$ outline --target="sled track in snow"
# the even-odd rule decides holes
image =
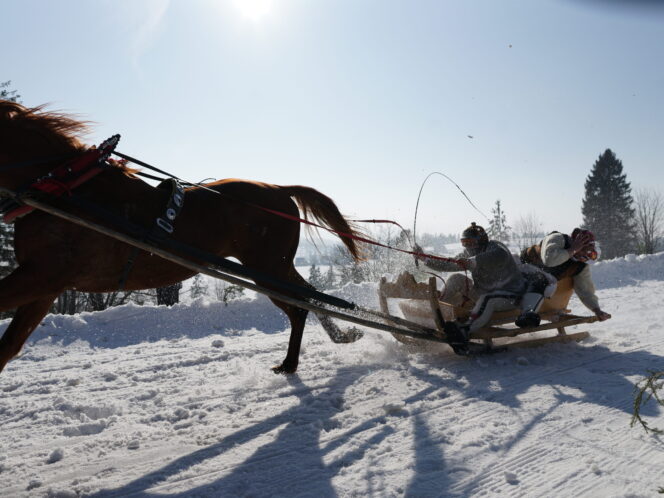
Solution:
[[[518,484],[527,484],[528,494],[553,494],[562,483],[566,489],[577,480],[581,482],[574,488],[579,495],[593,491],[594,483],[583,484],[583,477],[587,477],[589,464],[582,463],[575,470],[563,469],[563,473],[551,475],[550,471],[558,461],[539,447],[536,438],[526,442],[528,435],[527,431],[517,437],[504,454],[487,468],[477,471],[453,484],[448,491],[456,495],[498,493],[510,496],[524,496],[524,487],[506,481],[505,473],[517,473]],[[249,463],[226,466],[215,471],[202,473],[192,476],[172,479],[159,485],[160,478],[156,474],[153,485],[146,488],[145,483],[133,490],[129,487],[117,492],[108,489],[99,495],[107,497],[144,495],[148,491],[152,493],[172,492],[208,481],[245,465],[270,467],[269,462],[273,459],[282,459],[285,455],[298,453],[306,455],[307,445],[295,443],[282,451],[256,458],[252,456]],[[651,348],[664,343],[664,340],[632,348],[621,353],[613,353],[558,369],[552,369],[537,376],[503,385],[502,393],[517,392],[519,387],[533,383],[537,380],[560,375],[596,363],[606,361],[617,355]],[[658,468],[648,463],[648,458],[655,450],[654,446],[644,444],[638,455],[623,456],[611,454],[594,462],[599,474],[616,472],[621,466],[637,458],[644,467],[657,476]],[[458,394],[445,398],[435,405],[419,409],[405,408],[408,412],[390,420],[397,431],[406,425],[412,426],[415,417],[437,410],[459,413],[455,409],[467,399]],[[370,440],[373,433],[382,427],[374,425],[366,428],[350,429],[341,434],[320,439],[320,447],[333,447],[351,433],[356,437],[364,433],[363,440]],[[472,404],[470,409],[463,408],[463,424],[490,418],[494,408],[494,402]],[[633,439],[634,433],[629,431],[627,417],[624,429],[611,439],[612,446],[620,446],[620,442]],[[366,413],[364,420],[378,419],[387,417],[374,415],[381,408],[354,406],[354,412],[361,417],[358,411]],[[550,424],[536,434],[538,438],[560,437],[560,427]],[[574,429],[585,424],[580,418],[564,424],[564,437],[574,439]],[[610,408],[627,413],[632,405],[631,399],[627,398],[623,402],[614,404],[603,404],[602,409]],[[201,449],[196,458],[205,459],[210,458],[227,450]],[[316,390],[334,387],[334,383],[330,382],[307,388],[298,389],[300,394]],[[285,475],[280,477],[284,484],[293,477]],[[593,444],[592,441],[578,440],[579,444]],[[438,476],[434,476],[428,479],[433,486]],[[264,432],[256,431],[255,437],[266,436]],[[463,364],[464,360],[457,359],[453,365]],[[279,477],[275,477],[271,482],[278,485]],[[311,478],[315,477],[316,471],[311,469]],[[583,402],[579,400],[571,405],[579,405]],[[300,473],[299,478],[306,479],[306,475]],[[546,422],[546,415],[538,423]],[[294,393],[289,390],[288,397]],[[524,446],[517,450],[513,447]]]
[[[417,417],[436,411],[451,414],[442,419],[458,427],[467,422],[470,426],[479,421],[490,420],[497,402],[507,394],[520,392],[520,388],[546,378],[546,384],[555,385],[557,376],[597,363],[601,363],[621,354],[654,348],[664,342],[659,341],[616,352],[542,371],[537,376],[524,379],[519,373],[501,378],[502,391],[492,393],[492,399],[483,400],[476,396],[469,406],[459,406],[468,403],[461,386],[455,386],[447,397],[433,401],[427,399],[427,406],[417,406],[417,398],[424,389],[404,399],[416,401],[411,405],[405,405],[405,410],[396,417],[390,417],[389,425],[397,431],[410,431]],[[449,492],[456,494],[502,493],[511,496],[523,496],[523,487],[506,483],[504,472],[517,472],[519,482],[533,490],[542,490],[543,495],[557,490],[550,471],[555,465],[546,453],[537,447],[537,441],[527,441],[528,430],[522,436],[514,437],[514,441],[521,440],[520,444],[509,444],[507,451],[495,453],[501,457],[465,477],[461,477],[449,487]],[[243,361],[242,343],[238,342],[221,355],[215,354],[208,348],[201,348],[195,352],[198,359],[191,359],[191,355],[182,354],[174,342],[174,351],[158,352],[120,357],[109,351],[99,358],[95,352],[89,357],[101,360],[93,365],[95,370],[101,365],[113,365],[123,384],[111,383],[106,389],[116,391],[121,398],[127,396],[133,388],[127,381],[138,374],[149,373],[164,374],[160,379],[176,378],[181,370],[202,367],[213,361],[222,361],[231,356],[232,361]],[[131,496],[144,495],[148,489],[152,492],[162,492],[205,481],[240,468],[262,465],[298,453],[306,454],[307,446],[303,444],[292,444],[278,452],[264,455],[260,458],[238,459],[242,463],[221,467],[215,471],[173,478],[164,483],[156,471],[154,478],[154,486],[145,487],[145,481],[135,487],[128,486],[119,491],[107,490],[99,496]],[[353,406],[353,416],[357,419],[376,422],[369,426],[356,425],[340,433],[320,438],[320,446],[325,450],[334,448],[343,453],[344,440],[351,433],[354,439],[370,440],[386,427],[380,420],[386,419],[381,403],[377,404],[371,396]],[[247,400],[250,405],[257,405],[256,411],[260,411],[260,405],[291,396],[302,397],[308,393],[325,391],[321,399],[326,402],[335,397],[343,396],[344,390],[359,380],[353,377],[349,383],[341,382],[344,387],[336,388],[340,380],[330,378],[322,368],[306,381],[309,386],[292,386],[286,391],[279,390],[270,398],[262,399],[260,394]],[[3,386],[9,392],[19,389],[23,392],[37,392],[42,388],[54,386],[52,391],[31,399],[48,405],[23,414],[11,420],[15,423],[9,429],[27,429],[30,424],[29,417],[35,413],[52,409],[51,399],[64,384],[66,378],[61,378],[59,384],[51,379],[41,381],[23,382],[18,386]],[[453,374],[448,378],[440,378],[440,384],[433,391],[446,388],[447,380],[458,383],[470,370],[481,373],[475,377],[479,384],[492,377],[490,368],[479,369],[477,364],[448,354],[444,359],[444,365],[453,368]],[[275,335],[274,340],[250,352],[257,364],[264,361],[263,355],[280,354],[283,338]],[[583,484],[584,471],[587,480],[587,469],[575,473],[553,474],[554,479],[558,478],[567,485],[579,480],[577,487],[579,493],[592,491],[592,484]],[[628,458],[608,453],[606,458],[594,461],[601,472],[615,472]],[[224,404],[224,399],[232,399],[239,394],[231,388],[201,399],[202,403]],[[268,441],[280,428],[267,432],[250,427],[246,438],[260,443],[259,447]],[[231,448],[209,449],[204,448],[194,451],[199,459],[204,460],[231,450]],[[647,468],[652,470],[647,461],[653,450],[653,445],[644,445],[637,455],[630,455],[631,459],[637,458]],[[602,409],[611,408],[627,413],[631,407],[631,399],[627,397],[619,403],[609,404],[602,402]],[[555,437],[561,428],[545,424],[543,429],[538,431],[537,437]],[[574,429],[583,426],[583,422],[577,419],[563,426],[564,435],[574,436]],[[634,432],[629,433],[626,417],[625,430],[612,439],[613,443],[633,439]],[[35,361],[34,366],[47,367],[30,375],[56,371],[51,364]],[[122,463],[129,464],[134,460],[139,469],[146,458],[144,453]],[[178,394],[164,393],[163,405],[169,407]],[[66,448],[75,443],[76,437],[54,443],[59,447]],[[72,477],[65,474],[49,481],[49,484],[63,483]],[[427,369],[428,381],[434,383],[437,376],[434,367]],[[397,360],[395,373],[413,368],[406,364],[400,365]],[[428,481],[434,486],[438,476],[429,477],[425,475],[422,479],[423,485]],[[450,458],[445,460],[453,469],[464,467]],[[305,471],[315,478],[316,470],[309,468],[300,473],[299,477],[305,477]],[[490,358],[513,358],[515,353],[507,353]],[[288,475],[274,477],[274,481],[288,482]],[[157,360],[153,366],[139,365],[146,360]],[[217,439],[222,441],[233,434],[225,430],[227,434]],[[84,375],[91,370],[80,370],[76,375]],[[164,358],[172,358],[168,363],[159,363]],[[223,376],[234,374],[222,371],[217,374]],[[14,455],[28,452],[30,448],[25,448]],[[109,438],[115,437],[110,428],[107,433]],[[527,412],[535,418],[540,415],[535,412]],[[137,345],[136,350],[151,347]],[[396,449],[383,452],[397,454]],[[84,392],[93,393],[95,389],[88,389]],[[438,446],[438,442],[433,442],[430,447]],[[153,453],[158,454],[159,449],[153,448]],[[320,342],[325,342],[327,338],[322,336]],[[544,415],[539,423],[547,421]],[[146,468],[145,475],[149,477],[150,473]],[[21,418],[27,423],[17,423]],[[189,469],[186,473],[191,474],[194,469]],[[367,374],[374,373],[368,368]],[[568,346],[558,346],[562,350]],[[97,371],[93,375],[103,375]],[[459,423],[459,413],[463,417]],[[582,404],[580,399],[575,405]]]

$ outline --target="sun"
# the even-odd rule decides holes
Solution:
[[[256,22],[261,20],[267,16],[272,10],[274,0],[234,0],[233,4],[244,17]]]

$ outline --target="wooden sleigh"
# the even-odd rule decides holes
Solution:
[[[550,343],[564,343],[583,340],[590,335],[587,331],[570,333],[566,332],[566,327],[598,321],[597,316],[582,316],[571,314],[567,307],[573,291],[572,277],[559,280],[556,292],[549,298],[545,299],[539,313],[543,322],[538,327],[519,328],[513,324],[520,310],[513,310],[494,313],[488,325],[470,334],[471,345],[475,351],[487,351],[509,347],[532,347]],[[443,329],[444,321],[458,320],[462,321],[469,317],[470,308],[454,306],[440,300],[440,292],[436,289],[436,277],[430,277],[428,282],[418,283],[410,273],[404,272],[393,282],[388,282],[384,276],[380,282],[378,292],[382,313],[390,314],[390,299],[398,300],[398,306],[405,318],[422,326],[434,329],[442,340],[446,338]],[[422,342],[417,339],[393,334],[396,339],[406,344],[412,345]],[[547,335],[542,332],[555,331],[555,335]],[[526,335],[525,339],[514,340],[514,338]]]

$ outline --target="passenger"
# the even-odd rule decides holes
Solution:
[[[470,333],[486,325],[495,311],[504,311],[518,308],[522,311],[514,323],[521,328],[538,326],[540,322],[538,311],[545,296],[550,296],[555,289],[556,281],[538,269],[531,267],[531,271],[521,271],[520,266],[515,258],[503,243],[489,239],[484,229],[474,222],[462,233],[461,242],[465,250],[454,258],[457,262],[439,260],[422,256],[415,256],[428,267],[438,271],[453,272],[468,270],[472,276],[472,280],[461,274],[452,275],[447,280],[442,299],[454,305],[461,306],[468,302],[475,303],[468,323],[445,322],[445,331],[455,352],[465,355],[468,351],[468,338]],[[421,248],[416,246],[416,251],[421,252]]]
[[[560,280],[566,277],[572,277],[574,290],[581,302],[597,316],[601,322],[612,317],[600,308],[589,266],[586,261],[597,259],[598,254],[595,245],[595,239],[593,233],[576,227],[570,235],[565,234],[555,231],[546,236],[540,243],[523,250],[521,254],[522,262],[531,264],[540,268]]]

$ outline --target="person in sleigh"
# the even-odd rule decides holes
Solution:
[[[453,350],[459,354],[467,354],[470,333],[483,327],[489,322],[494,312],[520,309],[521,312],[514,323],[522,328],[539,326],[540,322],[538,311],[545,297],[552,295],[556,287],[556,280],[534,266],[520,264],[503,243],[495,240],[489,240],[484,228],[474,222],[462,232],[461,241],[464,251],[454,258],[444,260],[436,259],[420,254],[415,257],[433,270],[445,272],[469,272],[472,278],[468,278],[465,274],[457,273],[448,278],[441,299],[456,306],[473,305],[469,320],[464,323],[445,321],[445,331]],[[415,252],[422,253],[421,249],[418,245]]]
[[[579,228],[575,228],[570,235],[555,231],[550,233],[539,243],[523,250],[520,256],[522,262],[533,265],[552,275],[559,281],[564,278],[569,277],[573,278],[573,288],[580,301],[597,316],[601,322],[612,317],[600,308],[591,274],[590,266],[586,263],[590,260],[596,260],[598,256],[594,234],[590,231]]]

